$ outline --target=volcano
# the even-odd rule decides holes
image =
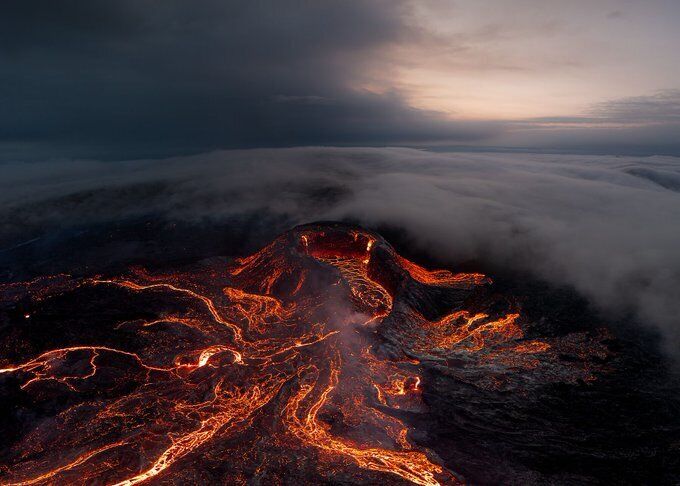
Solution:
[[[2,414],[0,421],[0,483],[9,485],[70,484],[412,484],[596,484],[605,482],[672,481],[677,467],[675,403],[648,397],[640,370],[652,369],[605,325],[570,324],[548,312],[536,316],[536,302],[496,283],[486,274],[431,269],[403,257],[378,233],[342,223],[320,223],[295,227],[250,256],[235,259],[214,258],[164,272],[135,267],[121,275],[53,275],[1,285],[0,383]],[[551,300],[540,299],[541,307],[557,307]],[[632,414],[642,405],[648,414]]]

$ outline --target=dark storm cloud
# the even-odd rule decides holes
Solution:
[[[207,223],[209,227],[224,225],[239,215],[258,214],[254,221],[284,221],[283,225],[269,231],[281,231],[296,223],[347,218],[371,225],[403,228],[416,244],[450,263],[474,259],[516,271],[525,271],[559,285],[570,285],[613,316],[630,313],[642,323],[658,327],[667,339],[668,349],[676,353],[680,342],[680,159],[672,157],[626,157],[520,154],[438,154],[410,149],[322,148],[299,148],[244,151],[225,151],[153,161],[111,163],[88,161],[7,164],[0,185],[0,235],[17,235],[11,243],[6,237],[2,242],[4,248],[49,239],[51,229],[90,225],[138,216]]]
[[[364,1],[215,1],[91,0],[54,2],[45,0],[11,0],[0,6],[0,146],[5,158],[19,157],[29,149],[36,156],[104,154],[112,156],[134,156],[202,150],[218,147],[287,145],[318,143],[381,143],[397,141],[476,140],[497,132],[494,123],[455,124],[439,114],[410,108],[397,92],[375,93],[356,88],[373,66],[371,53],[415,34],[404,21],[402,2]]]
[[[458,121],[440,112],[413,108],[414,98],[430,96],[425,88],[407,83],[401,75],[421,62],[431,71],[450,75],[453,81],[467,66],[499,60],[513,72],[521,67],[521,62],[508,55],[465,48],[476,43],[515,46],[513,53],[525,51],[509,41],[554,34],[550,22],[522,27],[504,21],[446,36],[414,14],[420,4],[407,0],[271,0],[261,1],[201,0],[196,2],[143,0],[9,0],[0,4],[0,160],[37,160],[62,157],[127,158],[174,155],[223,148],[304,145],[436,145],[519,146],[546,149],[616,153],[680,153],[676,91],[598,104],[593,111],[571,121],[581,127],[543,127],[553,119],[514,121]],[[493,76],[488,71],[468,92],[451,91],[454,98],[482,98]],[[552,62],[562,66],[565,62],[551,51],[547,65],[538,61],[531,77],[539,80]],[[508,84],[507,99],[514,97],[513,88]],[[623,127],[606,126],[613,119]],[[498,36],[500,32],[514,32],[513,36]],[[591,119],[597,126],[582,127]]]

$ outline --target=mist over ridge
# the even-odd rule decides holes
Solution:
[[[486,153],[437,153],[401,148],[306,148],[213,152],[194,156],[130,162],[62,161],[4,164],[0,193],[4,257],[11,258],[13,247],[44,237],[53,229],[148,215],[209,225],[247,214],[269,215],[290,225],[320,220],[353,220],[374,227],[385,225],[402,229],[422,249],[447,262],[477,260],[513,270],[524,271],[558,285],[571,286],[605,312],[617,317],[630,312],[637,320],[661,330],[669,350],[675,349],[680,333],[677,317],[680,313],[680,159],[669,157],[626,157]],[[259,224],[271,224],[272,218],[263,218]]]

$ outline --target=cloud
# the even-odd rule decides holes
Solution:
[[[559,285],[570,285],[606,312],[618,316],[630,313],[640,322],[657,327],[665,336],[670,350],[680,343],[680,251],[680,159],[671,157],[624,157],[520,154],[443,154],[409,149],[323,148],[301,148],[220,152],[161,160],[111,163],[95,161],[4,165],[0,191],[2,234],[16,243],[50,232],[50,228],[87,225],[147,214],[172,220],[223,222],[234,216],[250,214],[276,215],[282,223],[269,231],[284,230],[286,225],[325,219],[354,219],[369,225],[388,225],[401,228],[422,248],[451,263],[474,259],[516,271],[525,271]]]
[[[478,140],[498,132],[497,123],[460,124],[438,113],[411,108],[398,92],[363,88],[371,83],[369,71],[389,76],[389,66],[380,65],[378,52],[415,35],[404,14],[405,2],[344,0],[317,2],[274,0],[251,2],[207,0],[190,4],[181,1],[119,0],[68,1],[63,6],[44,0],[11,0],[4,4],[0,24],[0,52],[4,58],[0,71],[0,157],[7,159],[38,159],[56,156],[126,158],[204,151],[219,148],[341,143],[367,144],[403,141]]]
[[[651,95],[621,98],[595,103],[581,116],[536,118],[511,122],[515,128],[501,136],[500,145],[519,146],[566,151],[574,153],[633,154],[657,154],[680,155],[680,90],[659,90]]]
[[[557,1],[549,8],[535,0],[522,1],[520,7],[499,2],[460,4],[406,0],[334,0],[319,2],[296,0],[235,1],[203,0],[189,4],[179,0],[69,0],[58,4],[47,0],[6,0],[0,22],[0,160],[42,160],[54,157],[112,159],[171,156],[227,148],[311,145],[430,145],[523,146],[562,150],[619,153],[680,153],[677,113],[662,119],[663,103],[677,103],[677,92],[603,103],[573,122],[581,127],[546,126],[548,119],[514,121],[498,120],[544,112],[546,104],[561,112],[603,91],[599,81],[583,86],[574,83],[574,75],[588,83],[587,69],[606,66],[615,61],[613,52],[601,49],[601,35],[610,40],[610,33],[591,23],[614,9],[597,6],[567,6]],[[664,69],[641,66],[661,79],[673,79]],[[607,127],[608,119],[627,120],[625,127]],[[618,89],[606,93],[627,93],[616,71]],[[597,117],[597,131],[582,124]],[[599,74],[602,83],[611,81],[611,73]],[[644,17],[643,28],[659,28]],[[653,122],[644,122],[643,117],[656,116]],[[634,89],[649,89],[650,82]]]
[[[630,97],[607,101],[596,104],[592,109],[593,115],[603,120],[630,124],[643,122],[644,123],[680,123],[680,90],[662,90],[647,96]]]

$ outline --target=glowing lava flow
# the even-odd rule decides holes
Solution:
[[[392,306],[392,299],[388,292],[378,283],[370,279],[367,274],[367,261],[353,258],[331,257],[319,257],[318,260],[336,267],[349,286],[354,300],[361,307],[367,310],[370,317],[369,322],[387,316],[391,310]]]
[[[459,311],[448,315],[436,322],[424,322],[422,328],[426,331],[424,342],[417,344],[424,350],[436,348],[447,349],[459,348],[471,351],[478,351],[492,343],[504,342],[523,337],[522,329],[515,323],[519,317],[519,313],[511,313],[499,319],[489,320],[488,315],[480,313],[472,315],[466,311]]]
[[[491,283],[491,279],[484,275],[479,273],[454,273],[447,270],[428,270],[398,255],[398,260],[401,266],[416,280],[424,284],[435,285],[453,286],[464,285],[473,286]]]
[[[18,352],[14,365],[4,358],[0,363],[0,379],[16,389],[16,396],[42,410],[54,409],[38,422],[22,426],[2,457],[0,484],[110,484],[130,486],[144,482],[289,484],[305,463],[319,465],[306,470],[304,480],[311,483],[341,478],[341,482],[407,481],[424,486],[461,483],[461,479],[441,462],[434,452],[411,441],[411,427],[402,413],[425,413],[421,360],[454,352],[473,354],[488,349],[484,359],[508,363],[508,353],[533,356],[550,353],[551,345],[540,341],[524,342],[516,310],[492,317],[486,312],[458,309],[432,322],[399,301],[399,314],[394,314],[398,298],[392,289],[408,292],[409,277],[425,286],[473,290],[490,282],[484,275],[427,270],[397,255],[377,234],[338,225],[316,225],[291,230],[255,254],[235,261],[232,266],[154,275],[139,270],[123,277],[82,279],[67,283],[63,277],[0,287],[10,305],[35,295],[36,309],[28,309],[25,327],[40,318],[42,307],[60,299],[79,299],[78,292],[89,292],[89,300],[119,295],[125,302],[120,313],[96,311],[73,321],[87,327],[89,337],[60,348]],[[387,354],[375,328],[396,339]],[[80,340],[79,333],[70,334],[72,341]]]
[[[349,456],[362,467],[373,470],[396,474],[416,484],[424,486],[436,486],[440,484],[436,477],[443,472],[443,468],[431,462],[424,453],[416,452],[404,452],[372,447],[358,447],[345,440],[335,437],[328,432],[329,427],[318,420],[318,413],[327,402],[329,395],[338,384],[340,373],[340,359],[331,359],[331,368],[329,373],[328,382],[325,387],[318,387],[318,383],[307,383],[303,382],[298,393],[287,404],[285,410],[285,419],[291,431],[300,439],[305,442],[312,443],[323,450],[332,454],[343,454]],[[314,368],[313,373],[318,375],[318,371]],[[314,392],[318,393],[317,398],[313,397]],[[302,405],[307,400],[307,406]]]

